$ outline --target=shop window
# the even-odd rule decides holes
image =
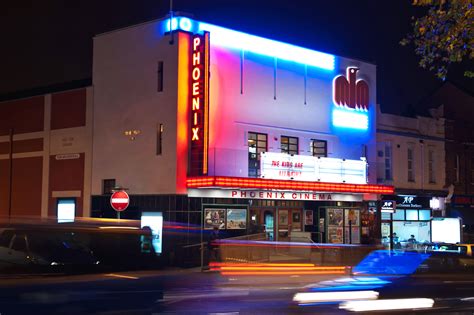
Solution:
[[[267,134],[263,134],[254,132],[248,132],[248,165],[249,170],[248,177],[260,177],[260,154],[267,151]]]
[[[406,210],[406,220],[409,221],[417,221],[418,219],[418,210]]]
[[[281,152],[284,153],[295,155],[298,155],[298,138],[294,137],[285,136],[281,136]]]
[[[435,152],[433,148],[429,148],[428,153],[428,163],[429,181],[431,183],[436,183],[436,179],[435,175],[436,173],[435,160]]]
[[[407,161],[408,181],[410,182],[414,182],[415,180],[414,161],[414,145],[412,144],[408,144],[407,151]]]
[[[427,221],[431,219],[431,211],[429,210],[419,210],[419,219],[420,221],[425,220]]]
[[[103,182],[103,192],[102,192],[104,195],[108,194],[112,194],[114,187],[115,189],[116,184],[116,180],[114,179],[104,179]]]
[[[163,90],[163,61],[159,61],[158,63],[157,74],[157,90],[158,92],[162,92]]]
[[[393,220],[405,220],[405,210],[399,210],[397,209],[393,215]]]
[[[312,139],[311,142],[311,151],[313,156],[318,157],[327,157],[327,141],[323,140]]]

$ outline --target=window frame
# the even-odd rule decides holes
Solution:
[[[298,137],[294,137],[282,135],[280,138],[280,147],[281,153],[284,153],[292,155],[298,155],[299,153],[299,139]],[[296,150],[292,149],[290,149],[290,146],[294,146],[295,144],[290,142],[292,141],[290,140],[296,140],[296,146]],[[283,147],[284,144],[283,139],[286,139],[287,141],[286,145],[289,147],[285,150]],[[294,153],[291,152],[296,152]]]
[[[407,181],[410,182],[415,182],[416,177],[415,174],[415,169],[414,165],[415,159],[415,145],[409,143],[407,147]],[[410,166],[411,164],[411,168]]]
[[[107,179],[103,179],[102,182],[102,194],[105,195],[110,195],[114,192],[112,192],[113,188],[115,188],[116,184],[116,179],[114,178],[109,178]],[[108,191],[106,191],[106,182],[108,182],[108,181],[112,182],[113,180],[113,187]]]
[[[260,177],[260,152],[268,152],[268,134],[251,131],[247,131],[247,140],[248,162],[248,177]],[[251,140],[255,140],[255,145],[255,146],[248,145]],[[259,136],[264,136],[265,140],[259,139]],[[251,152],[251,148],[255,148],[255,153]],[[255,136],[255,139],[250,138],[251,134]],[[252,154],[255,154],[255,158],[251,158]],[[252,167],[252,164],[256,166]],[[263,149],[263,151],[259,150]]]
[[[327,140],[315,139],[311,139],[311,152],[313,157],[327,157],[328,155],[328,144]],[[317,154],[315,151],[317,149],[322,149],[319,147],[315,146],[315,144],[320,144],[322,143],[323,145],[324,155]]]

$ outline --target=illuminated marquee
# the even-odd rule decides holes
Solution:
[[[208,166],[208,138],[209,82],[209,33],[204,33],[204,35],[193,35],[192,38],[190,57],[190,106],[191,120],[190,124],[191,132],[190,136],[191,142],[190,149],[191,153],[189,170],[191,175],[206,175]]]
[[[265,152],[261,154],[261,178],[306,181],[314,181],[340,183],[367,184],[367,162],[364,160],[351,160],[332,158],[321,158],[310,156],[282,154],[284,153]]]

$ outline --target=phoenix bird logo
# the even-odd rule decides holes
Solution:
[[[368,111],[369,105],[369,87],[365,80],[356,80],[357,73],[359,70],[359,68],[353,67],[348,67],[346,70],[346,77],[340,75],[334,78],[333,85],[333,90],[334,102],[336,106],[363,111]]]

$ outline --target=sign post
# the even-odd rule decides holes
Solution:
[[[125,210],[128,207],[129,203],[129,195],[123,190],[118,190],[120,191],[116,191],[111,195],[110,202],[111,205],[114,210],[117,211],[117,218],[120,219],[120,212]]]

